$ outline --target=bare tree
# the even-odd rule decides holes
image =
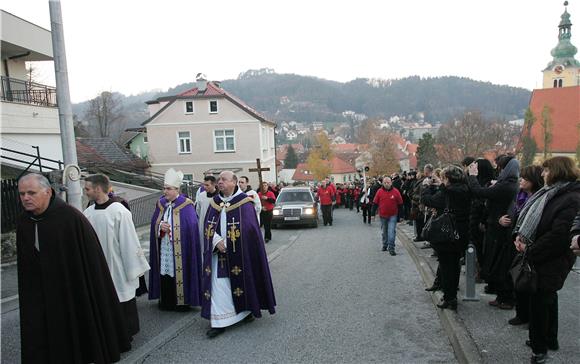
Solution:
[[[89,101],[89,107],[85,113],[85,117],[89,122],[93,130],[95,130],[97,135],[101,137],[110,137],[115,140],[118,139],[124,128],[125,119],[124,118],[123,106],[121,100],[111,92],[104,91],[97,97]]]
[[[513,149],[515,146],[518,129],[512,128],[510,124],[506,122],[492,122],[484,120],[480,111],[468,111],[458,120],[451,121],[441,126],[437,136],[437,144],[439,144],[440,160],[445,163],[456,163],[461,159],[467,156],[477,157],[483,155],[484,152],[491,149],[497,149],[500,145],[502,149]]]

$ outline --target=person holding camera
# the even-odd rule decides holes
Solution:
[[[441,214],[447,209],[454,217],[459,238],[454,241],[444,242],[432,245],[439,258],[440,283],[444,294],[442,302],[436,306],[442,309],[457,310],[457,292],[460,275],[460,258],[467,245],[469,226],[469,216],[471,204],[471,194],[462,169],[454,164],[443,169],[441,181],[437,177],[423,179],[423,189],[420,202],[427,208],[434,209],[436,214]]]

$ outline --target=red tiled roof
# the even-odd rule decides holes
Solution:
[[[338,174],[355,173],[357,169],[352,165],[341,159],[337,157],[333,157],[330,161],[323,161],[323,163],[330,163],[331,167],[331,174]],[[297,166],[292,179],[296,181],[310,181],[314,180],[314,175],[305,173],[308,169],[306,163],[299,163]]]
[[[202,92],[196,87],[185,91],[175,96],[161,97],[156,100],[146,102],[149,103],[157,103],[161,101],[169,101],[164,107],[159,110],[152,116],[142,123],[141,125],[146,125],[159,115],[176,100],[191,97],[205,98],[212,97],[224,97],[251,115],[262,121],[273,124],[276,124],[264,116],[235,96],[222,89],[213,82],[209,81],[207,84],[206,89]]]
[[[332,169],[331,173],[334,174],[352,173],[356,172],[356,168],[352,165],[341,159],[337,157],[333,157],[330,162],[331,164]]]
[[[568,153],[575,153],[580,137],[578,127],[580,124],[580,86],[559,88],[539,89],[533,91],[529,107],[537,119],[532,128],[532,136],[536,142],[538,147],[538,151],[543,150],[544,146],[543,140],[542,113],[544,106],[548,106],[551,110],[552,130],[552,142],[549,148],[551,152]]]
[[[206,90],[202,92],[199,91],[197,87],[195,87],[189,90],[187,90],[179,94],[178,96],[187,96],[185,97],[194,96],[223,96],[227,93],[224,90],[218,87],[212,82],[207,82]]]
[[[416,153],[418,148],[418,144],[410,143],[408,143],[406,148],[408,152],[414,154]]]
[[[299,163],[296,168],[292,178],[292,180],[297,181],[313,181],[315,177],[311,174],[306,174],[305,172],[307,171],[307,167],[306,163]]]
[[[331,144],[330,146],[333,151],[337,153],[351,153],[356,152],[361,150],[361,144],[347,143],[345,144]]]

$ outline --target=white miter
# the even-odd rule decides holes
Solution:
[[[164,185],[173,187],[178,188],[180,188],[183,180],[184,175],[182,171],[176,171],[172,168],[170,168],[170,169],[166,171],[164,179]]]

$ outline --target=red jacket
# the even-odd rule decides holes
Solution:
[[[270,211],[274,209],[276,198],[275,194],[271,191],[267,191],[265,195],[266,199],[262,199],[262,195],[263,197],[264,195],[262,192],[258,192],[259,197],[262,205],[262,209],[265,211]]]
[[[333,197],[335,196],[335,193],[331,186],[326,186],[328,187],[324,188],[320,186],[317,191],[318,198],[321,205],[331,205],[333,201]]]
[[[388,190],[383,187],[381,187],[377,192],[374,198],[373,203],[378,206],[379,216],[385,218],[397,215],[398,213],[398,205],[404,204],[400,193],[397,189],[393,187],[389,190]]]

